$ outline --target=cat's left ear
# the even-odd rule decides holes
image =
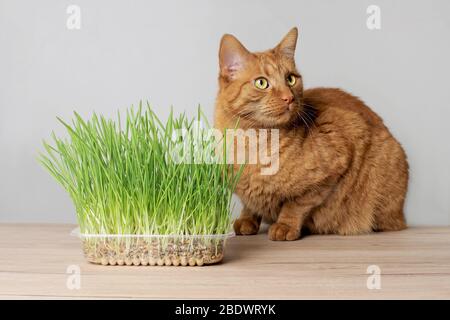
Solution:
[[[298,30],[296,26],[289,31],[281,41],[274,49],[287,57],[291,59],[294,59],[295,55],[295,51],[297,42],[298,34]]]

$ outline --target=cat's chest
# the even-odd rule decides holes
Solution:
[[[271,179],[262,178],[256,170],[249,169],[244,172],[241,177],[236,189],[236,193],[239,197],[245,206],[254,212],[263,215],[276,215],[281,207],[283,196],[283,190],[279,188],[280,187],[269,180]]]
[[[236,193],[247,207],[251,210],[262,215],[276,216],[285,200],[290,197],[291,189],[291,185],[294,180],[292,166],[299,165],[287,160],[287,155],[294,150],[282,149],[277,160],[273,160],[278,162],[264,166],[258,165],[247,165],[242,174],[236,189]],[[271,170],[267,170],[270,165]]]

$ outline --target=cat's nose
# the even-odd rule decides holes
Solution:
[[[287,103],[288,104],[292,103],[294,99],[294,96],[293,95],[289,93],[290,94],[286,94],[281,97],[281,99]]]

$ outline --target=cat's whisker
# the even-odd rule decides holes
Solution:
[[[303,123],[306,127],[308,132],[310,132],[311,131],[307,121],[304,118],[301,112],[297,111],[298,116],[299,116]]]

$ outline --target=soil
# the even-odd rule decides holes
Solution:
[[[89,262],[97,264],[107,265],[148,266],[200,266],[212,264],[220,262],[223,258],[223,254],[225,243],[224,239],[180,238],[164,239],[126,238],[87,238],[83,239],[83,250],[86,258]]]

